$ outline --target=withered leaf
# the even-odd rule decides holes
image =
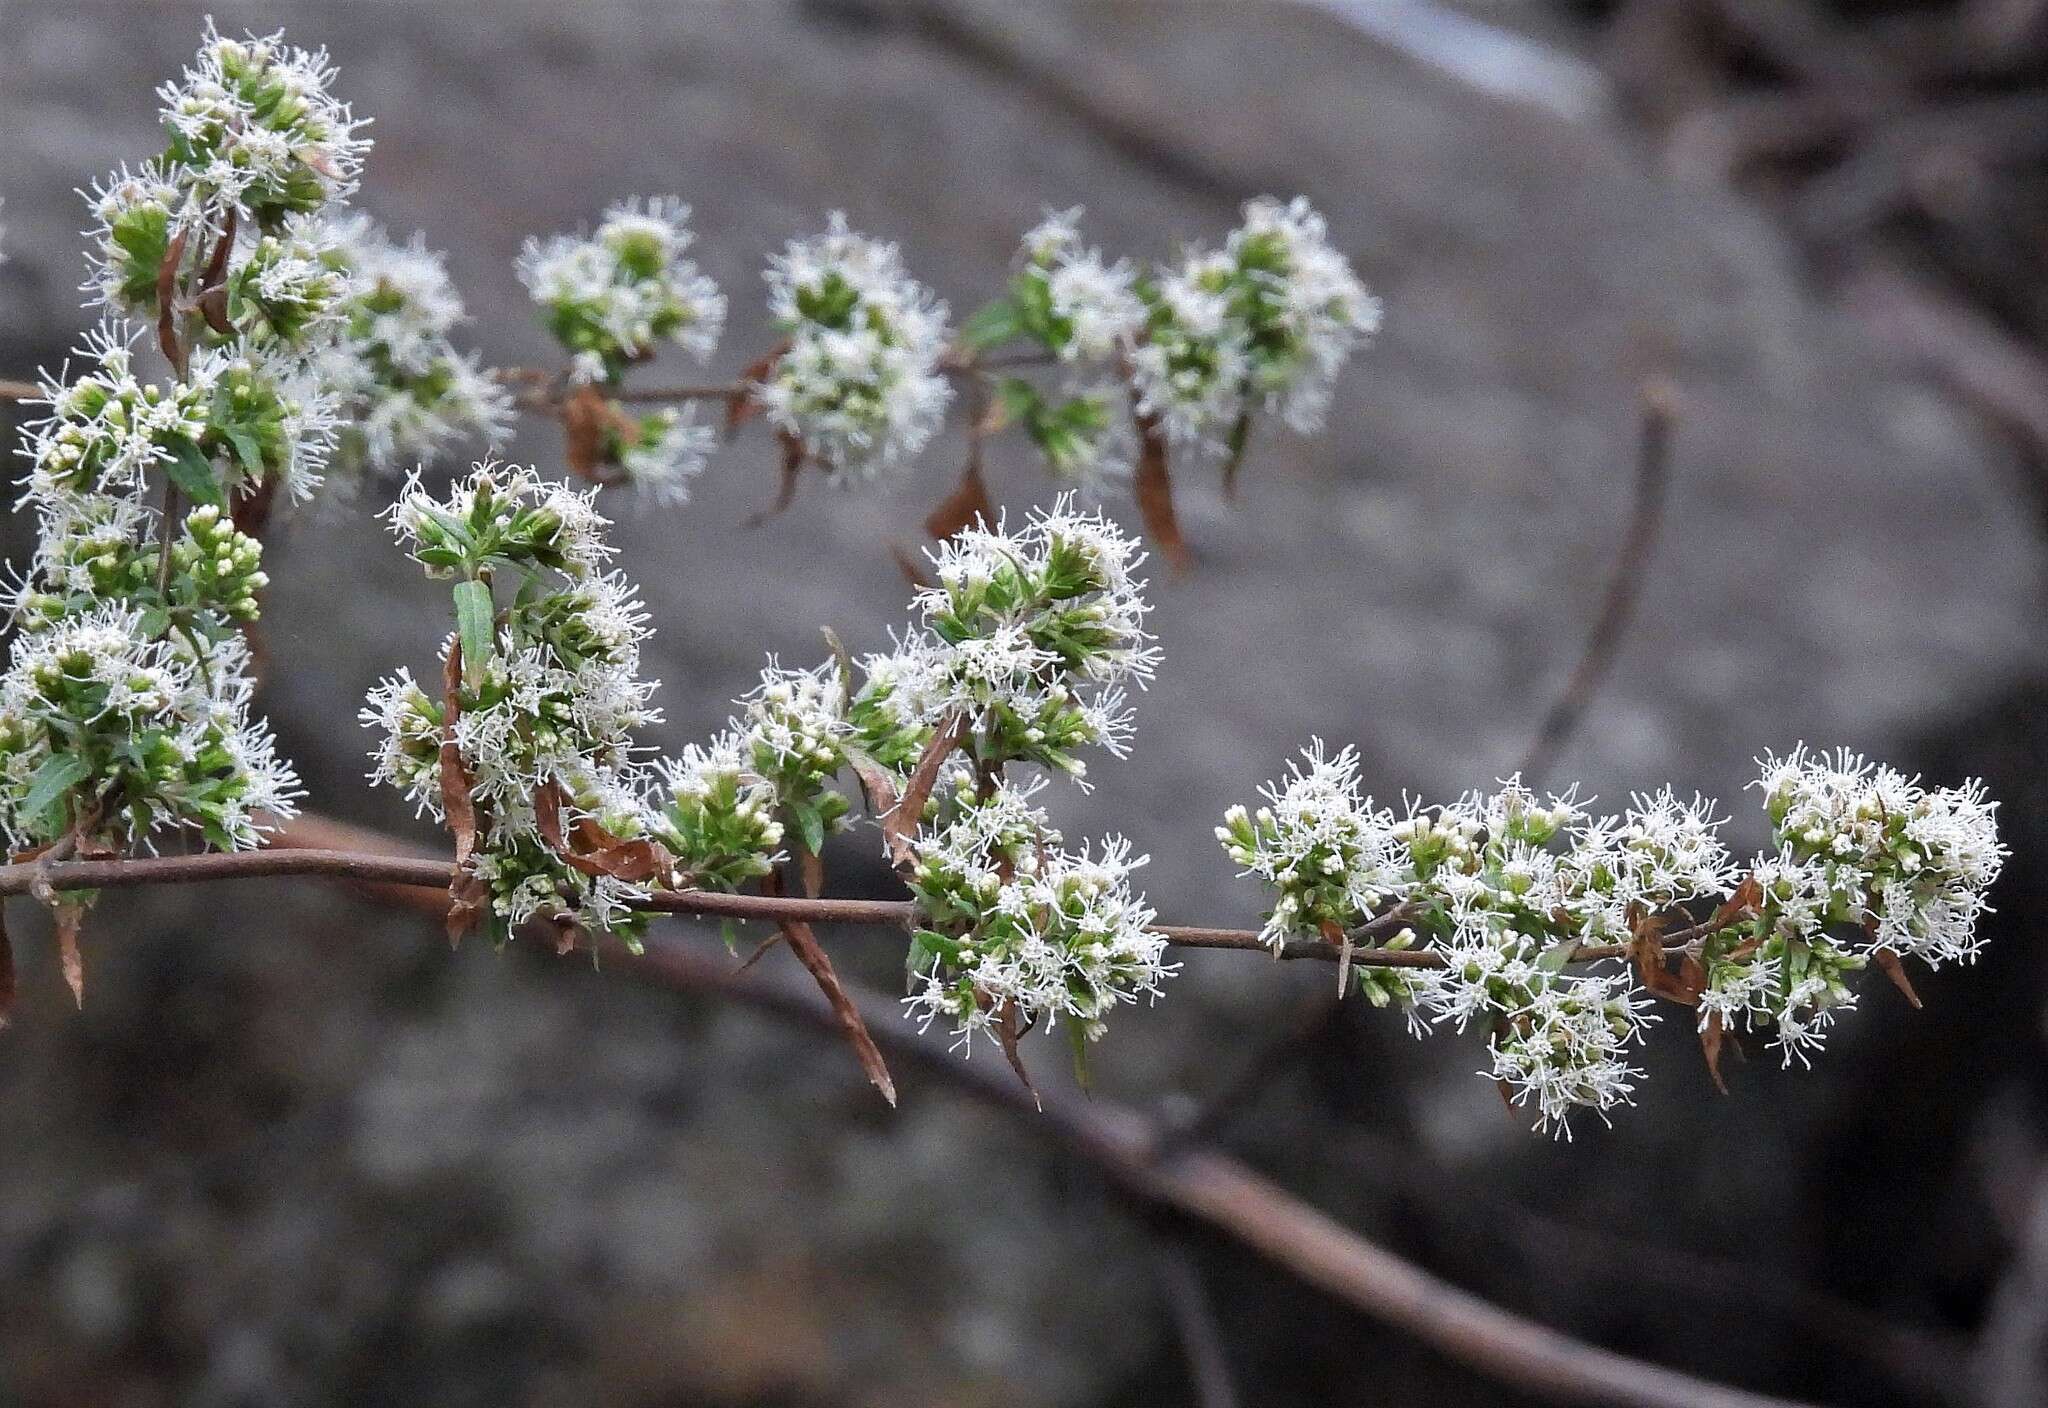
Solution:
[[[933,586],[934,582],[924,565],[910,550],[900,543],[891,542],[888,549],[891,558],[903,576],[907,584],[914,590],[924,590]]]
[[[1890,948],[1880,947],[1873,950],[1872,957],[1880,968],[1904,996],[1912,1007],[1917,1010],[1923,1005],[1914,988],[1898,954]]]
[[[175,302],[177,291],[177,276],[184,257],[188,233],[181,227],[171,239],[157,273],[156,292],[158,307],[157,333],[160,349],[174,368],[184,368],[185,362],[177,334]]]
[[[843,751],[855,773],[869,814],[877,818],[884,817],[898,805],[898,793],[894,777],[890,772],[864,751],[846,746]]]
[[[786,338],[743,370],[738,379],[739,389],[726,399],[725,433],[730,436],[748,422],[761,414],[764,408],[752,388],[767,378],[791,345]]]
[[[235,330],[227,315],[227,294],[225,288],[213,287],[200,295],[196,302],[196,306],[210,328],[222,337],[231,336]]]
[[[912,841],[920,824],[924,808],[938,779],[942,766],[959,745],[967,724],[964,715],[954,713],[942,721],[909,776],[895,806],[880,817],[886,849],[899,873],[909,873],[916,865]]]
[[[1726,1034],[1723,1016],[1720,1011],[1711,1011],[1700,1029],[1700,1039],[1703,1053],[1710,1075],[1721,1094],[1725,1095],[1729,1092],[1720,1068],[1720,1061]]]
[[[979,464],[970,460],[955,487],[925,518],[924,527],[928,536],[935,540],[945,540],[978,522],[993,525],[996,516]]]
[[[745,524],[750,528],[757,528],[786,511],[794,501],[807,455],[806,447],[801,437],[787,430],[777,431],[777,440],[780,451],[779,476],[776,495],[768,507],[749,516]]]
[[[1133,484],[1134,497],[1148,533],[1171,568],[1177,571],[1186,570],[1193,562],[1178,525],[1171,484],[1167,441],[1157,417],[1134,410],[1134,421],[1139,435],[1140,447]]]
[[[1005,1059],[1041,1112],[1043,1108],[1042,1097],[1023,1062],[1019,1045],[1023,1031],[1015,1004],[1005,1000],[997,1010],[994,1026]]]
[[[80,936],[86,907],[75,903],[59,902],[52,909],[63,975],[74,996],[75,1001],[82,1009],[84,981]]]
[[[1667,955],[1659,940],[1656,925],[1650,921],[1635,925],[1635,933],[1629,945],[1629,953],[1637,968],[1644,987],[1654,995],[1688,1006],[1696,1006],[1705,984],[1705,971],[1695,961],[1674,974],[1667,965]]]
[[[565,458],[572,472],[592,482],[601,482],[601,470],[605,462],[606,433],[608,429],[621,428],[622,414],[596,385],[585,385],[572,393],[562,402],[559,413],[565,432]]]
[[[845,1037],[854,1050],[867,1077],[893,1108],[897,1102],[895,1086],[879,1049],[875,1044],[858,1009],[838,978],[830,960],[807,924],[792,919],[778,923],[782,936],[815,980],[831,1007]]]
[[[477,832],[477,819],[472,793],[473,782],[456,741],[456,727],[461,714],[460,687],[462,668],[460,641],[451,638],[444,667],[444,718],[439,760],[439,781],[444,813],[455,842],[455,859],[458,867],[466,866],[474,851]]]

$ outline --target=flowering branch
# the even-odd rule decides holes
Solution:
[[[244,854],[296,806],[297,779],[250,708],[248,627],[261,613],[260,520],[269,503],[499,425],[520,401],[560,416],[572,473],[680,500],[718,437],[692,403],[722,400],[728,431],[762,418],[781,444],[785,498],[807,467],[845,485],[893,472],[928,444],[963,382],[968,451],[960,485],[927,522],[939,545],[912,601],[914,623],[886,650],[795,669],[771,660],[724,732],[657,764],[635,740],[659,716],[639,663],[651,622],[613,558],[596,495],[488,461],[437,497],[415,471],[387,515],[400,542],[444,592],[453,622],[428,688],[402,668],[368,697],[375,773],[450,830],[449,932],[539,938],[567,951],[598,933],[636,944],[652,912],[763,904],[835,1006],[878,1087],[890,1080],[808,924],[825,919],[825,843],[855,826],[855,785],[910,896],[885,912],[908,929],[911,1015],[997,1044],[1021,1074],[1020,1038],[1064,1022],[1078,1062],[1118,1008],[1163,995],[1173,947],[1250,949],[1337,962],[1338,991],[1404,1010],[1413,1029],[1479,1026],[1503,1087],[1552,1127],[1627,1100],[1640,1073],[1627,1063],[1656,998],[1692,1007],[1709,1064],[1739,1026],[1805,1060],[1872,964],[1912,996],[1904,962],[1966,960],[2004,851],[1981,787],[1933,789],[1845,754],[1765,759],[1772,850],[1733,866],[1708,803],[1662,791],[1611,817],[1519,782],[1395,816],[1361,794],[1355,753],[1314,748],[1258,809],[1233,808],[1217,832],[1231,860],[1274,892],[1258,933],[1162,927],[1132,880],[1146,861],[1118,836],[1069,846],[1038,799],[1055,778],[1088,787],[1091,757],[1125,755],[1137,715],[1128,696],[1158,672],[1138,543],[1067,494],[1014,529],[991,515],[982,469],[987,438],[1020,427],[1059,475],[1084,480],[1135,459],[1136,501],[1162,554],[1179,563],[1168,451],[1213,450],[1234,474],[1256,410],[1314,429],[1345,357],[1377,328],[1378,309],[1304,201],[1253,200],[1222,245],[1147,271],[1084,246],[1072,211],[1027,233],[1006,290],[958,329],[892,246],[831,222],[770,260],[767,300],[782,341],[733,382],[659,390],[626,384],[664,346],[704,361],[723,331],[727,299],[692,261],[687,206],[671,198],[620,202],[589,233],[529,242],[518,271],[570,361],[565,373],[488,374],[448,341],[462,311],[437,260],[342,211],[367,148],[322,55],[210,31],[183,80],[164,89],[168,150],[96,190],[93,292],[110,317],[71,383],[46,380],[26,444],[40,545],[10,608],[19,632],[0,684],[0,827],[31,867],[7,883],[60,905],[68,938],[100,885],[243,873],[365,873],[360,856],[122,859],[172,833]],[[1611,656],[1661,512],[1669,407],[1648,405],[1632,525],[1585,659],[1538,743],[1543,762]],[[146,382],[135,361],[150,327],[173,379]],[[1059,393],[1014,371],[1059,368]]]

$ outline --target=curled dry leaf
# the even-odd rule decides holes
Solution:
[[[1710,1076],[1720,1093],[1726,1096],[1729,1092],[1720,1068],[1720,1061],[1726,1036],[1724,1018],[1720,1011],[1710,1011],[1699,1033],[1702,1050]]]
[[[82,1008],[84,984],[82,953],[80,947],[80,937],[85,910],[83,905],[65,901],[60,901],[51,908],[59,947],[63,976],[73,994],[75,1002]]]
[[[1019,1042],[1028,1029],[1021,1023],[1015,1004],[1004,1001],[997,1010],[994,1028],[1002,1051],[1008,1064],[1034,1102],[1039,1111],[1043,1112],[1043,1100],[1022,1059]]]
[[[181,227],[172,237],[157,271],[156,292],[158,307],[157,333],[159,346],[167,360],[183,375],[186,364],[177,333],[175,304],[178,272],[183,260],[187,239],[187,232]]]
[[[1911,1006],[1917,1010],[1923,1005],[1909,978],[1897,953],[1890,948],[1880,947],[1873,950],[1872,957],[1878,966],[1905,997]]]
[[[996,516],[979,463],[971,459],[953,490],[925,518],[924,527],[928,536],[936,540],[945,540],[978,522],[993,526]]]
[[[604,875],[632,883],[672,879],[676,862],[666,848],[650,838],[619,838],[590,817],[579,818],[565,830],[563,822],[564,795],[558,781],[550,777],[533,793],[537,827],[548,846],[579,872],[593,876]]]
[[[808,925],[800,921],[788,920],[778,924],[782,936],[816,982],[829,1003],[846,1039],[853,1049],[867,1077],[893,1108],[897,1102],[896,1089],[885,1062],[854,1002],[838,978],[829,958]]]
[[[1140,444],[1133,485],[1134,496],[1148,534],[1158,547],[1171,568],[1177,571],[1186,570],[1193,562],[1178,525],[1171,484],[1167,441],[1157,418],[1134,409],[1134,420]]]
[[[940,725],[909,775],[895,805],[880,818],[887,853],[898,873],[908,873],[916,864],[912,842],[943,764],[958,747],[966,729],[965,716],[957,713],[948,716]]]
[[[787,430],[776,432],[780,452],[779,475],[776,495],[768,507],[749,516],[745,524],[750,528],[757,528],[786,511],[794,501],[807,455],[806,447],[801,437]]]
[[[598,386],[587,385],[577,389],[562,402],[559,413],[565,432],[565,458],[572,472],[592,482],[604,482],[605,450],[608,432],[629,434],[634,424]]]
[[[725,431],[729,437],[747,423],[761,414],[764,408],[752,389],[768,377],[791,344],[787,338],[741,371],[735,391],[726,399]]]
[[[471,779],[454,736],[461,711],[459,688],[462,670],[460,641],[451,637],[444,669],[444,707],[443,734],[439,757],[439,781],[444,815],[455,842],[456,873],[450,884],[450,906],[445,923],[451,946],[477,923],[489,901],[488,886],[468,866],[476,845],[477,823]]]

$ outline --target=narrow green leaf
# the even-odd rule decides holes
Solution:
[[[90,770],[86,762],[75,754],[59,753],[48,758],[37,771],[21,807],[23,814],[34,816],[49,808],[74,786],[88,777]]]
[[[456,585],[453,590],[465,677],[472,689],[480,685],[492,656],[494,641],[494,602],[489,585],[477,580],[466,580]]]
[[[799,826],[804,845],[812,855],[821,854],[824,841],[824,824],[822,816],[814,804],[807,802],[796,802],[791,804],[790,808]]]
[[[224,499],[211,460],[189,439],[174,436],[171,440],[174,458],[165,466],[170,479],[196,504],[224,505]]]

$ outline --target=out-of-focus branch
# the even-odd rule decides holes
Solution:
[[[1587,708],[1611,668],[1621,640],[1635,609],[1664,512],[1668,487],[1671,447],[1677,413],[1677,395],[1669,383],[1658,377],[1646,383],[1641,391],[1641,415],[1630,517],[1586,645],[1566,685],[1545,716],[1519,769],[1525,781],[1533,784],[1543,778],[1578,727]]]

